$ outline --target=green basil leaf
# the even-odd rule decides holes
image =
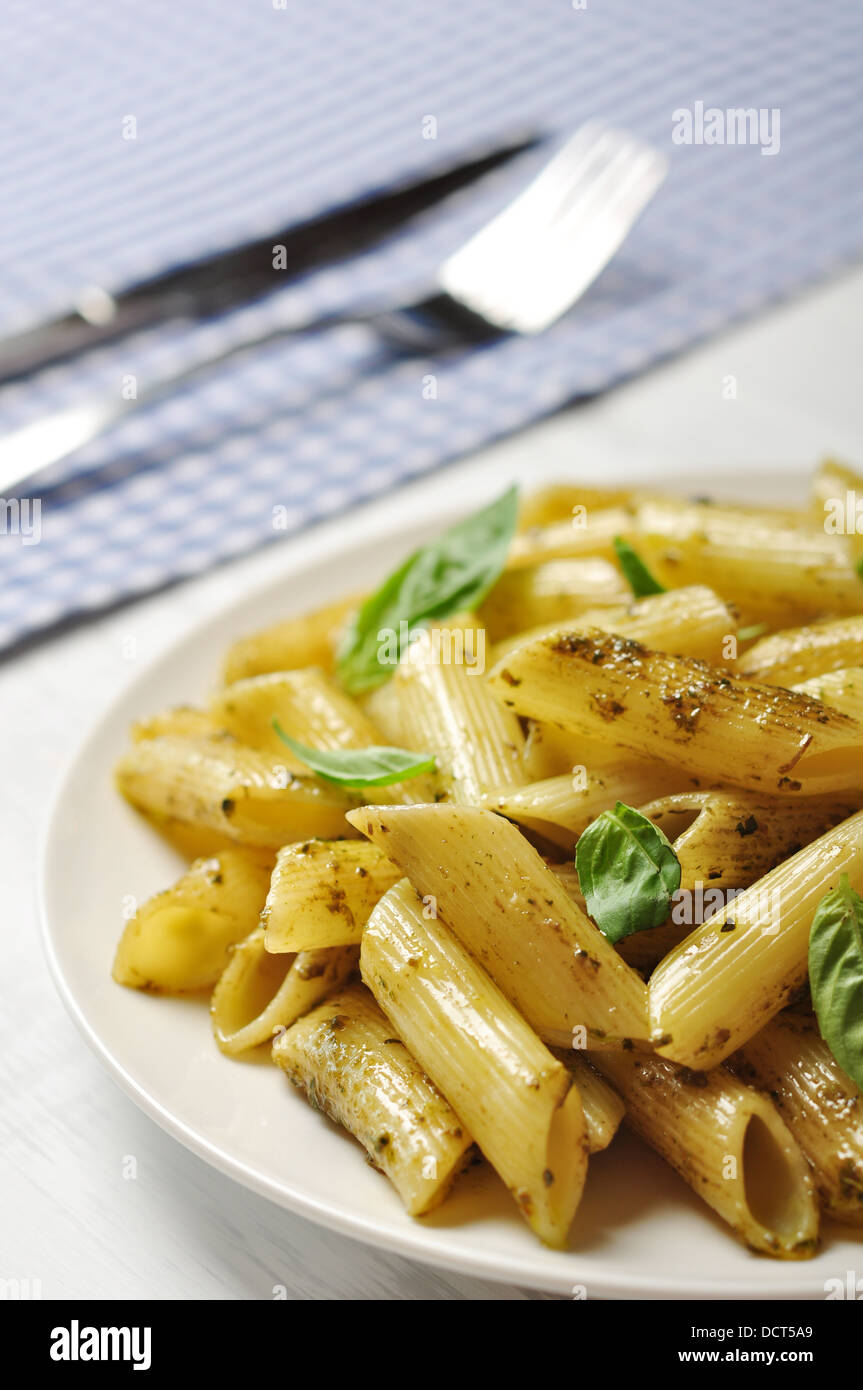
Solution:
[[[737,630],[736,636],[739,641],[747,641],[752,640],[766,634],[769,630],[769,624],[762,622],[743,627]]]
[[[859,1086],[863,1086],[863,899],[851,888],[847,875],[842,874],[838,885],[820,900],[814,916],[809,937],[809,976],[813,1003],[821,1034],[840,1066]]]
[[[681,866],[669,841],[660,829],[638,811],[618,801],[613,810],[604,811],[586,828],[577,841],[575,863],[580,885],[589,913],[605,936],[614,943],[632,934],[661,924],[669,914],[672,896],[680,886]]]
[[[416,628],[434,619],[441,620],[460,611],[472,611],[481,603],[502,572],[517,521],[517,488],[512,487],[494,502],[455,525],[433,542],[412,554],[362,605],[348,631],[337,658],[337,673],[343,687],[353,695],[372,689],[388,680]],[[387,661],[381,659],[381,647],[387,644]]]
[[[612,542],[622,571],[636,599],[666,592],[665,587],[656,579],[631,545],[618,535]]]
[[[305,765],[326,781],[348,788],[381,787],[404,781],[433,770],[435,766],[435,757],[387,746],[370,746],[362,749],[326,751],[312,749],[295,740],[283,731],[277,720],[273,718],[272,725],[279,737]]]

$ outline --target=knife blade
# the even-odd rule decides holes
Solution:
[[[215,314],[252,300],[285,283],[285,270],[274,268],[274,246],[285,247],[284,259],[293,276],[366,249],[420,213],[539,142],[536,134],[509,135],[505,143],[476,153],[462,163],[424,179],[378,193],[197,264],[182,267],[115,296],[95,284],[81,289],[74,312],[0,341],[0,383],[22,377],[59,360],[154,324]]]

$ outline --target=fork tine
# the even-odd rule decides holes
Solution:
[[[499,216],[501,221],[527,207],[532,215],[550,211],[558,202],[562,190],[585,170],[594,155],[597,145],[609,131],[598,122],[588,122],[565,142],[534,178],[503,210]]]
[[[664,175],[661,161],[641,160],[627,168],[625,177],[604,190],[604,196],[586,198],[575,212],[560,220],[536,241],[532,264],[537,268],[537,276],[524,276],[523,292],[531,313],[538,319],[553,319],[580,296],[608,262],[624,240],[637,216],[649,200]]]
[[[639,168],[632,168],[625,180],[611,190],[609,196],[579,208],[579,216],[562,219],[537,246],[537,262],[542,257],[547,265],[546,277],[553,273],[555,283],[550,287],[547,311],[553,318],[563,311],[557,307],[563,300],[563,308],[569,307],[593,282],[624,241],[637,217],[650,200],[664,177],[664,167],[644,160]],[[536,313],[541,310],[537,296]]]
[[[547,327],[579,297],[615,252],[666,175],[668,163],[665,157],[635,138],[595,122],[577,131],[521,195],[444,264],[440,285],[451,296],[501,329],[533,334]]]
[[[581,128],[569,139],[526,187],[493,219],[478,231],[474,240],[510,231],[523,223],[538,227],[554,216],[568,189],[591,177],[593,166],[612,136],[617,135],[599,122],[590,122]]]
[[[602,159],[595,161],[590,178],[573,183],[565,191],[560,204],[560,215],[565,216],[584,199],[598,200],[612,195],[617,185],[628,178],[639,165],[640,149],[633,142],[617,140],[613,144],[609,142],[602,151]]]

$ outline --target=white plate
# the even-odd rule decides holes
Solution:
[[[804,1265],[774,1262],[747,1252],[674,1173],[630,1135],[620,1134],[609,1151],[594,1157],[569,1252],[551,1251],[536,1243],[496,1176],[481,1168],[466,1175],[441,1211],[419,1222],[406,1217],[389,1182],[370,1168],[357,1144],[305,1104],[274,1067],[227,1060],[215,1048],[204,1003],[137,994],[112,983],[110,970],[126,896],[141,900],[175,879],[182,864],[112,791],[111,770],[134,718],[204,695],[215,682],[225,648],[234,635],[378,580],[393,558],[438,532],[451,517],[442,514],[391,540],[377,534],[334,560],[285,567],[284,575],[190,635],[139,678],[99,722],[73,761],[54,804],[44,844],[40,898],[45,947],[55,980],[73,1019],[114,1078],[145,1112],[199,1156],[243,1184],[317,1222],[417,1259],[481,1276],[566,1294],[583,1285],[589,1298],[703,1298],[824,1297],[824,1281],[858,1267],[861,1254],[851,1232],[828,1227],[821,1255]],[[727,477],[713,491],[740,496]],[[750,476],[747,492],[765,492]],[[710,490],[713,480],[699,479],[698,490]]]

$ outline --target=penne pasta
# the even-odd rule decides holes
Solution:
[[[573,860],[569,859],[562,863],[549,860],[548,865],[568,894],[578,905],[581,911],[586,914],[587,911],[584,898],[581,892],[577,871]]]
[[[458,802],[476,804],[488,787],[515,785],[523,779],[521,759],[524,737],[518,720],[490,697],[477,659],[485,647],[471,635],[484,630],[458,627],[424,633],[408,650],[391,681],[369,700],[369,707],[387,738],[411,750],[434,753],[438,773],[436,794]],[[446,638],[445,649],[439,643]]]
[[[623,752],[612,744],[565,730],[547,722],[527,720],[528,727],[522,760],[528,783],[541,782],[565,775],[573,777],[573,790],[579,790],[590,774],[593,779],[601,778],[609,783],[631,779],[643,780],[656,789],[647,796],[654,796],[670,785],[668,777],[673,775],[676,787],[697,787],[697,781],[669,765],[649,756],[637,756],[629,752]]]
[[[136,721],[116,781],[128,803],[191,864],[171,888],[132,908],[114,957],[114,979],[132,988],[181,994],[211,990],[211,1031],[227,1057],[271,1046],[272,1058],[309,1100],[356,1137],[414,1216],[433,1210],[477,1148],[501,1176],[531,1229],[551,1246],[563,1247],[584,1185],[588,1154],[606,1148],[625,1118],[756,1251],[789,1259],[814,1251],[819,1209],[863,1227],[863,1099],[830,1050],[860,1080],[857,949],[863,862],[863,476],[830,459],[819,466],[808,507],[727,505],[618,486],[555,482],[519,504],[514,487],[400,561],[373,593],[345,597],[232,642],[222,685],[202,706],[179,705]],[[822,1040],[804,1001],[810,968],[812,1004],[831,1041]]]
[[[234,837],[203,824],[196,824],[137,806],[136,810],[153,830],[158,834],[189,864],[198,859],[210,859],[225,849],[236,847],[237,842]]]
[[[795,801],[762,798],[741,793],[705,792],[674,793],[638,808],[671,841],[681,867],[681,880],[668,921],[657,927],[634,934],[617,944],[622,956],[638,970],[647,971],[689,935],[692,930],[802,846],[807,844],[850,814],[856,803],[817,798]]]
[[[623,1119],[625,1112],[625,1104],[618,1093],[595,1068],[583,1053],[570,1049],[552,1049],[553,1053],[574,1077],[581,1099],[590,1153],[602,1151],[609,1146]]]
[[[651,1039],[658,1052],[682,1064],[707,1069],[717,1065],[755,1034],[788,1003],[806,979],[810,928],[817,904],[845,872],[856,892],[863,890],[863,812],[856,813],[783,862],[695,930],[659,964],[649,983]]]
[[[352,813],[353,824],[392,860],[486,970],[535,1031],[547,1042],[568,1047],[582,1033],[594,1045],[620,1045],[626,1039],[647,1038],[646,991],[642,981],[622,960],[596,926],[577,907],[553,873],[514,825],[484,809],[441,805],[382,809],[367,807]]]
[[[792,687],[827,673],[863,664],[863,617],[850,617],[816,623],[809,626],[773,633],[758,641],[737,659],[734,670],[743,678],[765,684]]]
[[[823,528],[786,515],[734,507],[649,498],[637,507],[634,543],[656,577],[669,588],[697,582],[707,584],[740,609],[746,621],[753,615],[777,625],[788,625],[828,613],[858,613],[863,611],[863,586],[855,570],[853,554],[844,537],[826,534]]]
[[[863,548],[863,476],[837,460],[827,458],[819,465],[813,477],[810,507],[811,522],[829,533],[845,535],[853,556],[859,557]]]
[[[843,669],[810,679],[795,686],[796,691],[812,698],[817,699],[851,718],[863,723],[863,667],[857,666]]]
[[[284,733],[310,748],[327,751],[359,749],[384,743],[383,736],[359,706],[318,668],[270,674],[236,682],[217,693],[210,705],[210,716],[244,744],[264,750],[291,771],[308,777],[308,769],[284,742],[272,725],[275,719]],[[434,784],[430,777],[418,777],[405,783],[365,789],[364,799],[373,803],[411,802],[434,799]]]
[[[653,649],[723,664],[729,651],[733,651],[738,621],[736,613],[709,588],[694,585],[626,603],[618,607],[586,609],[573,621],[550,622],[527,632],[518,633],[497,643],[492,654],[495,663],[526,641],[535,641],[569,629],[581,630],[591,628],[632,638]]]
[[[377,901],[402,875],[374,845],[361,840],[312,840],[284,846],[278,853],[261,918],[266,950],[275,953],[291,952],[360,943],[364,925]]]
[[[481,1151],[502,1178],[527,1222],[541,1239],[553,1246],[563,1246],[582,1193],[587,1167],[588,1138],[578,1089],[565,1067],[553,1057],[477,963],[437,919],[428,915],[421,900],[405,879],[385,895],[374,910],[363,936],[361,959],[362,977],[401,1038],[473,1135]]]
[[[225,726],[220,724],[209,711],[186,705],[169,709],[151,718],[137,721],[133,724],[130,734],[133,742],[170,735],[186,737],[207,738],[225,737],[228,732]]]
[[[752,685],[704,663],[647,650],[634,640],[593,631],[565,632],[520,646],[491,671],[487,685],[504,706],[522,715],[556,723],[576,733],[606,741],[642,756],[649,754],[698,777],[762,793],[815,795],[863,789],[863,725],[816,701],[784,689]]]
[[[527,782],[538,782],[560,775],[571,774],[573,767],[585,761],[581,755],[585,740],[548,723],[528,719],[526,736],[522,756],[522,765]]]
[[[573,769],[573,773],[510,789],[496,789],[482,796],[481,805],[529,828],[535,828],[566,849],[573,847],[576,839],[603,810],[610,809],[619,800],[636,805],[660,792],[687,785],[692,780],[668,765],[633,759],[629,762],[620,758],[615,765],[594,769],[589,763]]]
[[[312,776],[294,774],[268,754],[236,743],[167,736],[136,743],[118,763],[116,773],[118,789],[136,808],[156,817],[170,817],[223,835],[246,845],[276,849],[284,843],[312,836],[327,838],[353,834],[344,817],[345,811],[358,804],[358,798]]]
[[[327,605],[310,613],[281,621],[235,641],[229,649],[225,663],[224,678],[226,684],[271,672],[292,671],[313,665],[329,673],[334,667],[336,650],[350,618],[362,600],[362,596],[355,595]]]
[[[812,1019],[787,1012],[778,1015],[729,1060],[740,1079],[769,1094],[811,1165],[813,1176],[825,1211],[839,1221],[863,1224],[863,1094],[836,1062]]]
[[[273,753],[292,766],[303,767],[273,729],[273,719],[277,720],[286,733],[309,747],[327,750],[360,748],[381,741],[378,731],[349,696],[318,668],[272,673],[238,681],[218,692],[210,702],[209,713],[214,722],[229,730],[237,740],[247,745]]]
[[[618,569],[607,560],[595,557],[554,560],[504,571],[481,607],[480,616],[492,643],[514,633],[537,626],[566,622],[585,610],[608,607],[620,608],[628,603],[629,595]]]
[[[717,791],[694,791],[665,796],[639,808],[672,842],[681,867],[681,889],[694,891],[699,884],[721,891],[748,887],[791,854],[852,814],[854,800],[842,802],[831,798],[809,798],[797,802],[779,798],[767,799],[744,793]]]
[[[209,859],[199,860],[169,889],[146,901],[126,924],[116,952],[112,974],[117,982],[132,988],[170,993],[190,992],[212,987],[229,962],[230,948],[249,934],[256,924],[267,891],[273,858],[265,853],[231,847]]]
[[[692,929],[688,926],[680,926],[670,918],[658,927],[640,931],[624,938],[616,943],[615,947],[622,959],[645,978],[658,961],[677,945]],[[564,888],[582,912],[588,912],[574,865],[552,864],[552,869]]]
[[[508,567],[515,568],[555,559],[596,556],[614,560],[614,540],[617,536],[632,538],[634,520],[630,507],[626,506],[586,507],[584,511],[572,514],[567,519],[525,531],[515,537],[509,550]]]
[[[591,511],[628,505],[633,494],[627,489],[609,488],[591,484],[554,483],[533,491],[523,498],[519,508],[519,531],[524,532],[560,521],[572,522],[579,509]]]
[[[393,1035],[393,1026],[365,987],[358,983],[338,992],[283,1032],[273,1044],[272,1058],[315,1107],[353,1134],[365,1148],[371,1163],[391,1180],[409,1214],[424,1215],[442,1203],[453,1181],[470,1157],[473,1142],[464,1125],[400,1040]]]
[[[599,1054],[595,1063],[620,1092],[626,1105],[626,1122],[671,1165],[709,1206],[754,1250],[786,1259],[810,1258],[815,1252],[818,1235],[818,1210],[808,1166],[793,1137],[768,1099],[722,1070],[707,1073],[689,1071],[663,1059],[633,1053]]]
[[[259,925],[236,947],[213,992],[210,1009],[213,1032],[219,1048],[228,1055],[236,1055],[267,1042],[344,984],[355,970],[358,958],[357,948],[351,946],[289,954],[274,955],[266,952],[263,929]]]
[[[588,775],[611,782],[652,776],[657,794],[668,782],[669,773],[676,771],[657,759],[625,753],[609,744],[568,731],[546,722],[527,720],[528,729],[522,760],[528,782],[544,782],[565,775],[573,779],[573,789],[578,791]],[[696,785],[694,780],[678,772],[675,779],[677,785]]]

